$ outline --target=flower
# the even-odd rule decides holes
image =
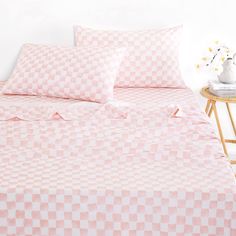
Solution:
[[[211,46],[209,47],[208,48],[208,52],[206,56],[202,57],[200,62],[196,65],[196,67],[198,70],[205,67],[206,68],[216,73],[220,73],[222,70],[222,65],[226,59],[227,60],[228,58],[232,58],[233,52],[230,48],[219,42],[219,40],[215,40]]]

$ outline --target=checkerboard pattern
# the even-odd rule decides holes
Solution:
[[[178,56],[180,38],[182,30],[182,26],[160,30],[132,31],[114,31],[94,30],[77,26],[75,28],[75,43],[77,47],[92,46],[92,45],[97,47],[112,46],[125,47],[128,49],[124,59],[121,64],[120,70],[115,85],[118,87],[166,87],[183,88],[185,85],[182,79],[179,67]]]
[[[85,123],[77,119],[66,120],[61,118],[46,120],[16,120],[0,121],[0,236],[20,235],[77,235],[152,235],[215,236],[222,235],[231,236],[236,234],[236,192],[234,174],[222,151],[221,146],[208,119],[199,109],[191,91],[187,89],[172,89],[116,88],[115,93],[116,103],[91,107],[86,103],[80,101],[42,97],[12,96],[0,95],[0,107],[23,106],[28,108],[37,106],[48,107],[66,107],[72,111],[76,107],[84,106],[83,109],[92,109],[91,115],[87,115]],[[170,112],[176,110],[175,103],[183,111],[182,115],[172,117]],[[171,95],[173,100],[167,100]]]
[[[58,120],[62,119],[66,121],[71,121],[76,120],[83,124],[89,123],[92,119],[95,123],[102,122],[106,119],[110,122],[113,122],[113,119],[126,119],[130,122],[135,119],[144,124],[148,120],[155,119],[156,116],[160,116],[173,117],[179,115],[179,107],[174,105],[164,105],[161,107],[156,107],[155,109],[148,107],[140,107],[133,104],[132,106],[124,102],[114,101],[105,104],[86,102],[78,100],[60,99],[54,99],[45,97],[13,96],[2,96],[0,100],[0,121],[16,120],[33,121],[41,121]]]
[[[67,98],[71,98],[104,103],[113,99],[113,90],[114,84],[120,64],[124,54],[124,49],[116,48],[99,48],[89,47],[77,49],[76,48],[36,45],[27,44],[23,46],[16,66],[11,77],[4,87],[2,92],[6,94],[40,95]]]
[[[74,235],[88,236],[133,235],[169,235],[173,236],[180,235],[205,235],[214,236],[222,235],[231,236],[235,235],[235,231],[231,227],[233,222],[231,212],[235,199],[231,193],[224,197],[219,193],[211,192],[211,193],[175,191],[171,192],[167,191],[154,191],[150,192],[142,191],[129,191],[125,190],[121,191],[102,190],[78,191],[51,191],[43,190],[31,192],[30,190],[23,190],[16,193],[13,189],[6,194],[0,194],[0,201],[6,203],[1,207],[5,211],[0,210],[0,216],[3,224],[0,227],[0,235],[17,235],[21,236],[42,235],[63,235],[67,236]]]

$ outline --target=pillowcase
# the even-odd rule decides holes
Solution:
[[[16,66],[10,78],[2,89],[2,93],[7,94],[34,95],[39,95],[66,98],[70,98],[103,103],[113,99],[113,89],[118,70],[124,54],[125,49],[112,47],[110,48],[100,48],[88,47],[82,48],[49,46],[41,45],[25,44],[22,49]]]
[[[180,38],[182,31],[182,26],[172,28],[168,28],[160,30],[132,31],[114,31],[94,30],[77,26],[75,26],[75,43],[77,47],[82,47],[91,45],[101,47],[107,46],[126,47],[127,51],[126,55],[121,65],[116,83],[115,82],[116,87],[168,87],[181,88],[186,87],[181,77],[178,59]]]

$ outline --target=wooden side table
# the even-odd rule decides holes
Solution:
[[[230,103],[236,103],[236,97],[234,98],[228,98],[218,97],[210,93],[208,87],[203,87],[201,91],[201,95],[206,98],[208,99],[205,111],[210,118],[213,111],[216,121],[220,137],[225,154],[228,156],[228,152],[227,150],[226,143],[236,143],[236,140],[228,139],[226,139],[224,138],[220,122],[216,105],[216,102],[224,102],[226,105],[228,113],[231,123],[235,136],[236,136],[236,129],[232,114],[230,108]],[[236,161],[231,161],[231,164],[236,164]]]

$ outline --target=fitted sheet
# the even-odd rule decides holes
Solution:
[[[38,97],[16,96],[0,96],[0,235],[198,235],[234,235],[236,231],[236,195],[234,174],[222,151],[220,144],[208,119],[200,109],[190,89],[163,89],[121,88],[115,90],[116,102],[104,105],[94,104],[72,100]]]

